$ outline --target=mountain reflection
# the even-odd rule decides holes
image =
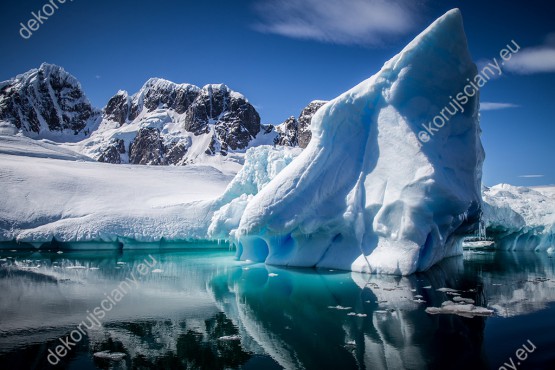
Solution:
[[[426,272],[405,277],[369,275],[342,271],[282,268],[235,261],[229,251],[153,252],[156,264],[104,319],[100,328],[93,329],[55,368],[104,369],[278,369],[497,369],[514,350],[512,344],[496,351],[503,334],[497,329],[505,317],[524,318],[523,322],[534,323],[531,314],[549,307],[555,300],[555,261],[546,254],[526,253],[467,253],[463,256],[445,260]],[[48,350],[53,348],[86,317],[86,311],[98,305],[108,292],[133,273],[151,255],[145,252],[103,253],[2,253],[0,258],[0,368],[52,369],[47,360]],[[453,315],[431,315],[425,312],[426,307],[440,307],[443,302],[455,299],[455,295],[475,301],[475,305],[495,309],[496,318],[469,318]],[[529,339],[529,333],[539,348],[551,348],[552,341],[540,337],[538,333],[522,331],[514,341]],[[124,354],[123,360],[117,361],[92,356],[102,351]],[[555,361],[545,352],[546,360],[536,355],[537,361]]]

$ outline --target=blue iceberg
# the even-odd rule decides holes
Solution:
[[[470,56],[460,11],[455,8],[439,18],[387,63],[378,73],[328,103],[317,112],[311,121],[312,139],[307,148],[247,203],[234,236],[238,258],[278,265],[334,268],[373,273],[406,274],[425,270],[444,258],[461,253],[460,236],[475,228],[481,214],[481,175],[484,153],[480,139],[478,91],[472,96],[457,97],[458,112],[446,115],[445,109],[453,110],[455,97],[477,74],[477,69]],[[444,117],[443,124],[436,117]]]

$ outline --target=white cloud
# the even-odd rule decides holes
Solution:
[[[418,22],[418,2],[409,0],[282,0],[264,0],[254,6],[255,11],[261,20],[253,26],[260,32],[271,33],[293,38],[308,39],[339,44],[355,44],[369,46],[379,46],[392,37],[403,35],[414,29]]]
[[[480,102],[480,111],[485,111],[498,110],[512,108],[516,108],[520,106],[512,103],[508,103],[488,102]]]
[[[521,175],[517,177],[524,178],[540,178],[545,176],[543,175]]]
[[[505,68],[510,71],[520,74],[530,74],[555,72],[555,34],[550,34],[546,36],[546,41],[544,45],[533,47],[524,48],[512,55],[512,58],[506,62]]]

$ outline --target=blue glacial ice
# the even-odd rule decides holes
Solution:
[[[312,140],[306,149],[288,166],[247,202],[238,227],[233,234],[238,258],[278,265],[323,267],[375,273],[408,274],[427,269],[444,258],[461,253],[459,236],[474,228],[481,211],[481,174],[484,154],[480,139],[478,94],[468,98],[463,111],[455,115],[424,144],[418,137],[425,123],[429,123],[478,72],[469,53],[461,15],[458,9],[453,9],[438,19],[381,68],[378,73],[331,101],[318,111],[311,121]]]

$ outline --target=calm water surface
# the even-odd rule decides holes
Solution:
[[[16,252],[0,251],[0,369],[281,369],[499,369],[506,364],[522,369],[555,369],[555,261],[546,254],[526,253],[471,253],[444,261],[427,272],[407,277],[375,276],[332,270],[288,269],[235,261],[232,252],[225,250],[191,250],[159,252]],[[454,296],[437,290],[441,288],[457,289],[462,297],[475,299],[477,305],[493,308],[496,316],[470,318],[452,315],[429,315],[424,311],[427,306],[437,307]],[[524,344],[531,350],[522,362],[516,355]],[[64,340],[69,349],[59,356],[54,353],[61,344]],[[94,316],[100,325],[93,325]]]

